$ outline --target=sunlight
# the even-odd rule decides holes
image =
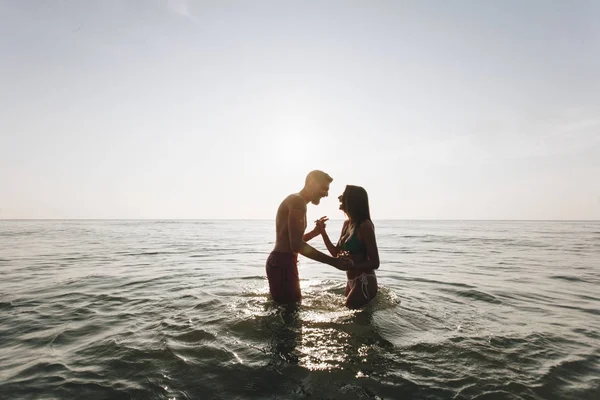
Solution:
[[[329,370],[341,368],[341,365],[347,360],[347,355],[344,347],[349,337],[348,334],[337,329],[302,326],[301,342],[298,350],[302,355],[300,364],[310,370]]]
[[[315,142],[311,137],[304,136],[297,134],[299,135],[286,135],[279,138],[274,142],[274,150],[276,157],[285,162],[289,166],[301,166],[306,169],[306,165],[316,162],[315,152],[311,150]]]

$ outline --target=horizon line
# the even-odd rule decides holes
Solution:
[[[275,218],[0,218],[0,221],[275,221]],[[484,222],[489,221],[504,222],[502,221],[511,222],[600,222],[600,219],[500,219],[496,218],[492,219],[468,218],[373,218],[374,221],[465,221],[480,221]],[[345,220],[345,218],[330,218],[329,221],[340,221]]]

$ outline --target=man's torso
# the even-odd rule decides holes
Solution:
[[[300,196],[297,194],[293,194],[286,197],[280,205],[277,211],[276,218],[276,242],[273,250],[281,252],[292,252],[290,242],[288,221],[291,202],[292,200],[296,200]],[[304,228],[305,230],[307,225],[306,218],[306,208],[304,208],[304,216],[303,218]]]

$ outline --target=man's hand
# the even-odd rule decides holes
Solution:
[[[344,271],[346,271],[350,269],[354,266],[354,263],[352,259],[343,257],[339,257],[341,258],[335,258],[335,261],[333,265],[335,268]]]
[[[328,217],[325,216],[315,221],[316,227],[315,225],[315,229],[319,234],[323,234],[326,233],[326,222],[328,221]]]

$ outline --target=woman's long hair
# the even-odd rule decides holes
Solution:
[[[363,222],[367,220],[371,221],[370,210],[369,206],[368,195],[366,191],[363,187],[351,185],[347,185],[342,196],[342,201],[343,209],[355,226],[359,226]]]

